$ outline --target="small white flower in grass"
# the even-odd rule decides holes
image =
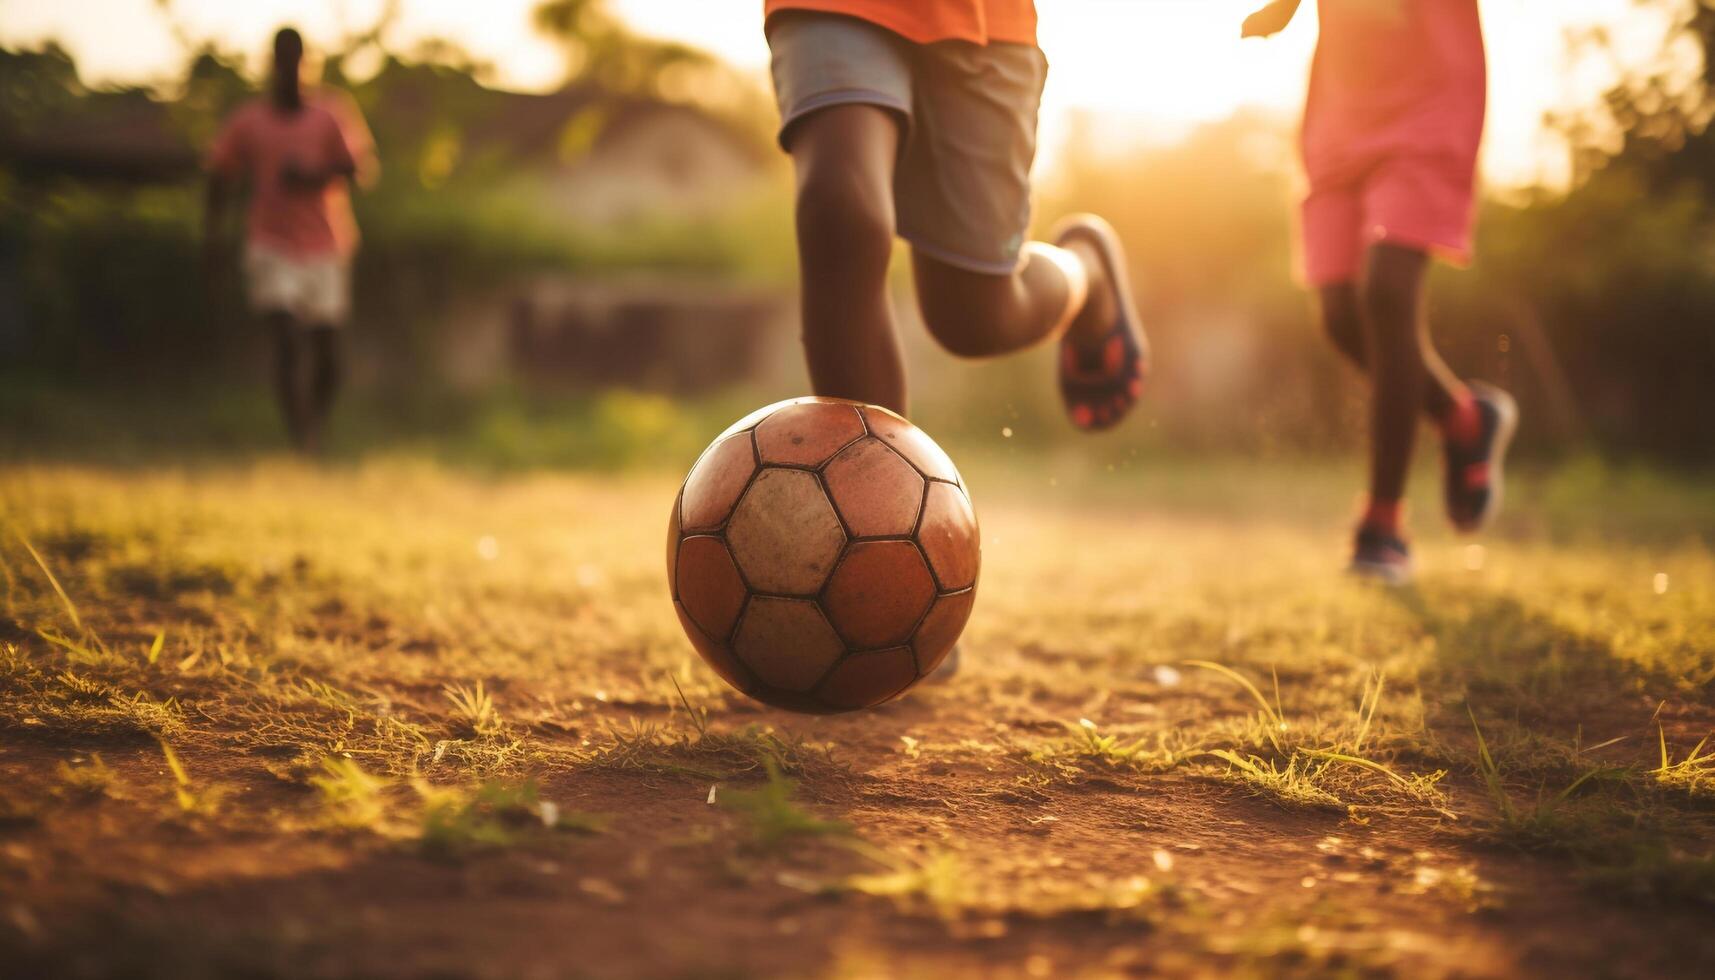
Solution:
[[[1093,732],[1097,726],[1095,722],[1087,718],[1080,718],[1079,721],[1080,726]]]
[[[1669,578],[1667,572],[1657,572],[1653,578],[1653,590],[1656,595],[1663,595],[1668,591],[1669,583]]]
[[[1164,872],[1172,871],[1174,860],[1171,854],[1164,850],[1160,849],[1156,849],[1153,853],[1152,858],[1154,864],[1159,871]]]
[[[500,547],[496,538],[491,535],[482,535],[477,539],[475,547],[478,557],[485,561],[494,561],[499,557]]]
[[[1176,668],[1168,665],[1157,665],[1153,671],[1153,676],[1156,683],[1164,687],[1173,687],[1181,683],[1182,675]]]
[[[1007,426],[1001,428],[1001,435],[1005,438],[1010,439],[1013,435],[1013,431],[1011,427]]]

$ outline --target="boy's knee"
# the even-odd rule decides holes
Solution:
[[[1384,242],[1372,247],[1362,292],[1363,312],[1370,324],[1370,329],[1385,341],[1402,334],[1409,335],[1415,331],[1420,293],[1427,255],[1420,250]]]
[[[796,223],[801,246],[808,256],[826,255],[847,262],[870,266],[879,261],[884,267],[891,254],[894,235],[894,219],[890,202],[878,195],[865,175],[837,165],[824,165],[815,168],[800,181],[796,197]]]
[[[1362,296],[1363,313],[1371,332],[1380,344],[1395,340],[1404,341],[1414,335],[1418,295],[1414,285],[1389,277],[1374,277],[1364,285]]]
[[[1344,289],[1339,291],[1329,290],[1324,293],[1322,308],[1322,326],[1327,336],[1337,348],[1347,351],[1361,351],[1363,347],[1363,317],[1354,290]]]
[[[919,309],[927,330],[940,346],[955,356],[969,358],[992,354],[994,325],[1007,316],[1012,283],[1004,277],[984,276],[972,273],[953,276],[927,274],[919,263],[916,287]]]

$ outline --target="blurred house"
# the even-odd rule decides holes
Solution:
[[[390,62],[379,75],[353,89],[370,120],[383,151],[394,149],[394,164],[411,168],[424,186],[435,188],[469,180],[524,182],[543,189],[546,205],[571,222],[609,224],[660,214],[687,215],[719,210],[766,175],[774,153],[751,129],[693,105],[610,92],[586,82],[541,95],[488,89],[466,73],[441,67]]]
[[[473,182],[513,188],[574,234],[616,235],[660,219],[680,223],[720,214],[767,184],[776,155],[753,131],[693,106],[610,93],[587,83],[544,94],[509,93],[483,88],[467,75],[442,68],[393,64],[359,90],[380,144],[413,148],[389,166],[412,168],[423,187],[453,193]],[[531,273],[461,305],[445,334],[438,373],[461,387],[481,387],[509,377],[546,390],[618,386],[691,393],[762,379],[778,369],[768,356],[792,330],[790,303],[778,290],[723,285],[703,278],[655,274],[597,274],[570,270]]]
[[[460,328],[450,333],[441,351],[440,374],[458,388],[479,389],[507,377],[538,391],[569,391],[616,387],[684,395],[704,394],[741,382],[778,382],[796,370],[795,310],[777,290],[696,279],[645,274],[599,278],[541,275],[460,312]]]

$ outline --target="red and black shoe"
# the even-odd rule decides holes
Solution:
[[[1445,442],[1445,500],[1449,519],[1457,530],[1468,533],[1480,530],[1498,513],[1502,500],[1504,458],[1517,427],[1518,413],[1515,401],[1507,392],[1483,382],[1470,382],[1469,386],[1479,417],[1480,426],[1476,439],[1463,443],[1450,439]]]
[[[1115,302],[1116,317],[1101,345],[1086,351],[1062,337],[1059,355],[1059,385],[1072,424],[1083,431],[1100,431],[1117,425],[1140,399],[1149,367],[1149,347],[1133,300],[1124,252],[1116,232],[1103,218],[1088,214],[1074,214],[1060,221],[1051,240],[1062,247],[1079,238],[1089,242],[1101,257]]]
[[[1414,574],[1414,568],[1408,545],[1397,533],[1381,528],[1365,525],[1357,530],[1353,556],[1347,572],[1356,577],[1370,580],[1397,587],[1409,584]]]

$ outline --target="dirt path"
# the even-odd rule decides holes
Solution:
[[[1692,617],[1715,592],[1706,550],[1554,545],[1525,533],[1493,544],[1481,574],[1459,569],[1462,546],[1429,544],[1432,571],[1421,592],[1404,601],[1330,580],[1317,528],[1154,513],[1124,519],[1004,500],[984,512],[988,567],[962,674],[874,712],[814,720],[755,708],[686,659],[653,568],[657,485],[544,479],[494,485],[433,473],[402,503],[384,474],[286,471],[178,483],[83,472],[11,483],[36,506],[29,533],[78,606],[83,633],[19,548],[3,552],[11,583],[0,663],[0,956],[21,976],[1108,976],[1113,975],[1706,976],[1715,971],[1710,796],[1694,759],[1680,782],[1653,772],[1660,738],[1679,761],[1711,724],[1706,627]],[[1617,586],[1667,561],[1683,598]],[[442,691],[479,680],[493,703],[489,722]],[[1056,547],[1101,529],[1103,562]],[[1484,732],[1501,794],[1487,782],[1467,706]],[[1265,690],[1261,706],[1238,681],[1187,661],[1216,661]],[[1241,541],[1257,560],[1237,570],[1224,560]],[[481,537],[497,540],[500,559],[469,556]]]

